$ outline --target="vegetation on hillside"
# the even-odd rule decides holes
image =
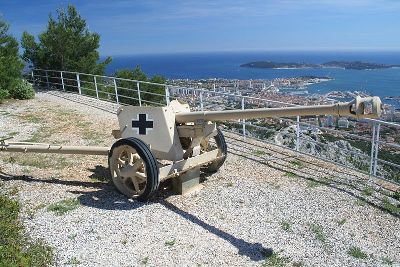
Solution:
[[[148,78],[146,74],[142,70],[138,64],[133,70],[127,69],[122,69],[117,71],[114,75],[116,77],[125,79],[141,81],[160,84],[165,84],[166,80],[164,77],[158,75]],[[140,93],[141,91],[140,99],[146,104],[151,103],[147,101],[158,103],[162,103],[165,99],[165,90],[163,86],[156,85],[152,84],[146,84],[140,83]],[[130,81],[118,80],[117,85],[119,89],[120,101],[127,104],[135,105],[139,105],[139,96],[137,90],[137,83]]]
[[[19,203],[11,199],[7,195],[0,194],[0,266],[48,266],[52,264],[53,260],[53,253],[51,248],[38,241],[34,242],[24,236],[22,225],[18,217],[20,208]]]
[[[21,73],[24,66],[23,62],[20,58],[18,51],[19,46],[17,41],[12,35],[8,34],[9,26],[7,23],[0,18],[0,101],[6,98],[11,98],[26,99],[34,97],[34,92],[30,84],[27,83],[21,79]]]

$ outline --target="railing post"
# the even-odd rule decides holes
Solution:
[[[165,88],[165,92],[166,104],[169,105],[170,101],[170,94],[168,86],[166,84]]]
[[[300,116],[297,116],[296,131],[296,151],[299,151],[300,139]]]
[[[99,99],[99,96],[98,89],[96,76],[92,76],[94,77],[95,90],[97,99]]]
[[[119,100],[117,88],[116,79],[114,78],[113,80],[115,92],[116,99],[116,103],[119,104]]]
[[[243,119],[242,122],[242,126],[243,136],[245,140],[246,138],[246,130],[245,119]],[[241,99],[241,109],[244,110],[245,108],[245,101],[243,96]]]
[[[200,108],[202,112],[204,108],[203,101],[203,91],[201,88],[200,93]]]
[[[79,73],[77,73],[76,76],[77,83],[78,89],[79,94],[81,95],[82,94],[81,90],[80,79]]]
[[[47,85],[47,88],[50,89],[49,81],[48,77],[48,73],[46,69],[45,73]]]
[[[378,161],[379,142],[380,134],[380,123],[378,123],[376,129],[376,138],[375,143],[374,166],[373,175],[376,176]]]
[[[32,80],[32,84],[35,85],[34,72],[32,69],[31,74]]]
[[[65,88],[63,76],[63,71],[61,71],[60,74],[61,78],[62,86],[63,91],[65,91]]]
[[[376,127],[376,123],[373,123],[372,126],[372,138],[371,145],[370,162],[370,167],[369,174],[372,175],[373,175],[374,166],[373,168],[374,162],[374,157],[375,143]]]
[[[142,106],[141,95],[140,89],[140,85],[138,81],[137,84],[137,92],[138,96],[139,106]]]

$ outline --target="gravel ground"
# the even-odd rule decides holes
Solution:
[[[230,153],[224,166],[215,174],[202,177],[204,188],[194,193],[184,196],[172,194],[168,183],[163,184],[156,198],[148,203],[141,203],[127,199],[105,181],[108,177],[106,158],[101,156],[27,155],[8,153],[0,153],[0,190],[18,198],[23,206],[22,219],[31,238],[43,239],[55,249],[57,266],[73,265],[91,266],[258,266],[272,264],[272,259],[288,266],[386,266],[390,262],[400,267],[400,247],[399,214],[391,212],[389,207],[399,207],[399,202],[390,196],[390,185],[377,183],[358,173],[308,157],[297,155],[290,151],[251,140],[244,143],[242,138],[234,134],[226,133]],[[116,129],[115,105],[79,96],[54,92],[41,92],[34,100],[10,102],[0,105],[0,136],[14,136],[16,140],[24,140],[83,145],[112,145],[113,139],[110,135],[112,129]],[[80,203],[76,208],[59,216],[48,209],[50,204],[76,197]],[[351,247],[359,248],[367,256],[363,259],[349,255]]]

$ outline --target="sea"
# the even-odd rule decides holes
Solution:
[[[240,67],[241,64],[256,61],[264,61],[310,63],[320,64],[330,61],[358,61],[387,64],[400,64],[400,52],[377,52],[334,51],[314,52],[309,51],[261,52],[217,52],[158,54],[144,54],[120,56],[113,56],[113,62],[106,67],[106,73],[112,75],[117,69],[133,68],[138,64],[148,76],[161,75],[169,79],[205,79],[214,78],[237,79],[267,79],[307,76],[328,76],[334,79],[330,81],[311,85],[307,88],[308,94],[324,94],[331,91],[362,91],[383,98],[389,96],[400,96],[400,68],[377,69],[371,70],[348,70],[337,68],[277,69],[261,69]],[[400,101],[384,100],[385,103],[391,104],[398,108],[400,107]]]

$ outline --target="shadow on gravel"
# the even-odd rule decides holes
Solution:
[[[99,190],[90,192],[80,191],[69,191],[70,193],[79,194],[78,199],[82,205],[99,209],[112,210],[134,210],[148,205],[157,204],[161,204],[169,210],[173,212],[192,223],[197,225],[209,232],[230,243],[238,249],[238,253],[249,258],[254,261],[261,261],[273,254],[273,250],[270,248],[265,248],[259,243],[250,243],[242,239],[237,238],[231,234],[219,229],[214,226],[183,210],[165,200],[166,194],[171,195],[167,191],[164,195],[161,187],[161,192],[156,197],[154,201],[145,202],[141,202],[126,198],[125,196],[117,192],[112,185],[108,185]]]
[[[94,180],[97,180],[102,182],[106,182],[111,180],[111,176],[110,172],[108,168],[100,165],[96,165],[95,167],[91,169],[86,169],[91,172],[93,173],[88,177]]]
[[[119,193],[113,186],[109,184],[105,184],[100,190],[87,192],[88,191],[81,191],[77,190],[68,192],[75,194],[80,194],[77,198],[81,205],[94,208],[106,210],[134,210],[147,205],[150,203],[141,202],[130,199]]]
[[[141,202],[126,198],[125,196],[116,191],[113,185],[105,183],[76,181],[67,181],[55,179],[48,180],[36,179],[31,177],[23,176],[24,181],[44,182],[87,187],[95,187],[100,190],[91,191],[73,190],[68,192],[79,195],[77,198],[81,205],[94,208],[106,210],[134,210],[149,205],[159,203],[169,210],[173,212],[192,223],[197,225],[209,232],[230,243],[238,249],[238,253],[249,258],[254,261],[261,261],[273,254],[272,248],[265,248],[259,243],[250,243],[242,239],[240,239],[210,224],[168,202],[166,198],[173,194],[170,188],[170,180],[161,183],[158,191],[153,201],[145,202]],[[92,173],[91,178],[97,180],[104,181],[109,179],[109,174],[108,169],[103,166],[95,166],[95,169],[89,169]],[[206,180],[209,175],[202,174],[201,180]],[[6,175],[11,179],[16,179],[13,177]],[[5,179],[2,174],[0,178]]]
[[[265,248],[259,243],[250,243],[242,239],[236,238],[236,237],[213,226],[203,221],[197,217],[185,211],[170,203],[165,200],[162,200],[158,202],[171,211],[177,214],[183,218],[199,226],[211,233],[221,238],[230,243],[238,249],[238,253],[249,258],[254,261],[260,261],[265,259],[273,254],[273,248]]]
[[[71,180],[63,180],[56,178],[44,179],[23,175],[16,176],[12,175],[2,172],[0,172],[0,180],[9,181],[14,180],[18,180],[27,182],[38,183],[44,183],[57,184],[71,186],[80,186],[85,187],[100,188],[104,187],[105,183],[95,182],[90,182]]]

